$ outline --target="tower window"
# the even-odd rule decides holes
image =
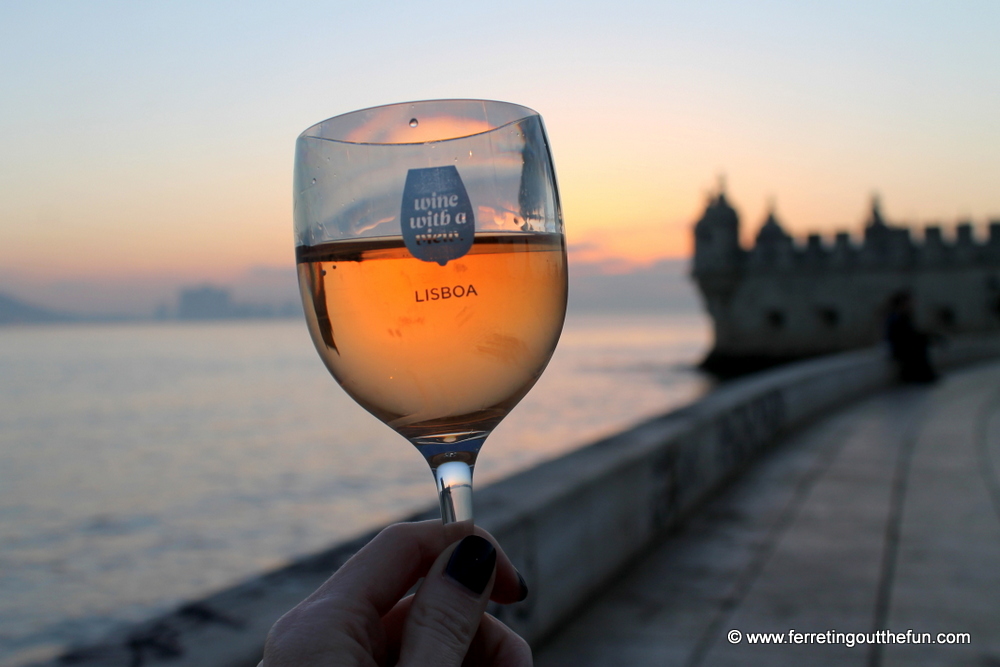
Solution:
[[[954,309],[949,306],[943,306],[938,308],[936,314],[938,323],[942,326],[948,328],[953,327],[956,323],[956,315]]]
[[[818,309],[817,313],[820,320],[825,327],[829,329],[836,329],[839,323],[839,313],[835,308],[829,307],[822,307]]]

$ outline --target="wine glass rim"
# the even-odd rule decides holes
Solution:
[[[540,113],[523,105],[495,100],[468,98],[443,98],[421,100],[372,106],[333,116],[310,126],[299,135],[299,139],[309,139],[354,145],[388,146],[428,144],[459,140],[494,132],[532,117],[540,118]],[[493,105],[500,105],[507,108],[519,110],[521,116],[481,131],[464,133],[439,139],[420,141],[354,141],[344,138],[334,138],[317,135],[320,129],[336,121],[344,121],[348,118],[381,110],[410,106],[450,103]]]

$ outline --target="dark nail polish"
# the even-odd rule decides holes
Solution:
[[[517,602],[520,602],[524,600],[528,597],[529,591],[527,584],[520,572],[517,572],[520,588],[519,598],[518,596]]]
[[[458,545],[452,554],[445,569],[445,574],[464,586],[476,595],[481,595],[490,579],[494,570],[497,556],[495,548],[489,541],[476,535],[471,535],[464,538]]]

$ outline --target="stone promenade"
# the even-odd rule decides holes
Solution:
[[[538,667],[643,666],[820,665],[958,665],[1000,667],[1000,363],[989,363],[950,373],[934,386],[897,387],[855,404],[780,442],[728,491],[673,534],[656,545],[535,653]],[[816,632],[837,641],[837,633],[872,633],[884,630],[914,634],[967,633],[967,643],[818,643]],[[786,643],[750,643],[751,633],[777,633]],[[735,643],[728,638],[734,629],[742,633]]]

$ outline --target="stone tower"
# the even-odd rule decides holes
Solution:
[[[724,190],[721,186],[717,195],[709,199],[703,216],[695,225],[693,276],[701,289],[706,307],[716,324],[716,340],[722,339],[724,346],[727,333],[731,328],[727,323],[732,314],[731,297],[739,284],[744,257],[744,253],[739,244],[739,220],[736,212],[727,201]]]
[[[736,272],[740,266],[742,253],[739,244],[739,222],[737,213],[727,202],[724,192],[721,187],[719,193],[710,200],[702,217],[695,225],[695,250],[693,271],[695,275],[726,274]]]
[[[890,224],[883,215],[878,199],[874,197],[861,244],[853,244],[849,233],[839,232],[832,247],[825,245],[820,234],[811,234],[805,244],[798,244],[783,228],[772,209],[763,223],[753,245],[745,250],[739,246],[739,218],[721,191],[708,202],[704,215],[696,224],[693,274],[714,323],[715,344],[702,366],[723,375],[733,375],[800,358],[875,345],[884,338],[887,303],[899,292],[908,292],[914,299],[916,324],[921,330],[947,335],[997,333],[1000,329],[1000,220],[991,221],[989,240],[979,243],[969,222],[958,223],[953,241],[943,239],[940,226],[927,227],[922,243],[912,239],[909,226]]]

